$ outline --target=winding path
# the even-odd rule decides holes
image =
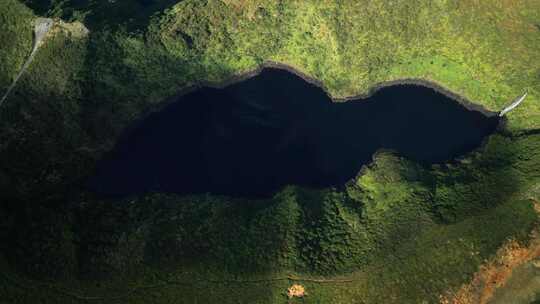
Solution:
[[[77,300],[86,302],[91,301],[101,301],[105,300],[109,301],[116,300],[120,300],[128,298],[134,294],[151,289],[156,289],[174,285],[184,285],[191,286],[198,283],[219,284],[239,284],[262,283],[266,283],[278,281],[303,282],[308,282],[322,284],[328,283],[333,284],[353,283],[357,280],[351,279],[324,279],[302,278],[291,275],[274,278],[247,280],[219,280],[197,279],[189,281],[180,281],[159,279],[160,283],[149,285],[145,285],[134,287],[125,291],[121,294],[110,296],[89,296],[77,293],[77,292],[56,286],[55,284],[29,281],[20,282],[4,273],[0,273],[0,278],[3,277],[6,282],[23,290],[29,290],[46,289],[59,294],[70,297]]]
[[[0,101],[0,107],[1,107],[11,92],[22,75],[26,70],[32,61],[41,43],[44,39],[52,27],[54,23],[52,19],[46,18],[38,18],[35,20],[34,33],[34,39],[32,51],[29,57],[24,64],[22,68]]]

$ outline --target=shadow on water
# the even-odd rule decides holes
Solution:
[[[434,163],[448,161],[478,147],[484,138],[496,129],[499,120],[467,109],[454,100],[432,89],[417,85],[402,85],[382,88],[369,98],[334,104],[324,91],[292,73],[277,69],[265,69],[261,74],[223,89],[205,88],[183,96],[159,112],[151,115],[131,130],[99,164],[96,172],[89,182],[89,189],[103,196],[121,196],[154,191],[180,193],[210,193],[240,196],[268,196],[286,184],[295,184],[312,187],[340,186],[356,175],[362,166],[370,161],[374,152],[381,148],[394,149],[401,155],[423,163]]]

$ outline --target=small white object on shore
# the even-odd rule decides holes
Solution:
[[[520,97],[519,97],[513,101],[510,105],[506,107],[499,113],[499,117],[501,117],[503,116],[515,108],[520,104],[521,104],[526,97],[527,96],[527,92],[526,92]]]

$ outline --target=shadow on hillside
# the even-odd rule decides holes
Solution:
[[[35,11],[38,15],[54,17],[58,17],[68,21],[82,21],[91,30],[98,30],[102,28],[114,28],[118,26],[125,26],[130,31],[145,29],[153,15],[157,14],[181,1],[177,0],[103,0],[96,1],[84,0],[53,1],[33,0],[24,0],[23,2]]]
[[[490,137],[484,147],[472,155],[472,159],[466,160],[459,165],[442,166],[439,171],[435,172],[436,180],[434,202],[434,211],[443,222],[451,223],[462,220],[474,214],[480,213],[501,203],[506,201],[524,189],[525,184],[539,177],[538,170],[538,141],[534,139],[539,135],[536,131],[530,134],[514,137],[506,136],[499,133]]]

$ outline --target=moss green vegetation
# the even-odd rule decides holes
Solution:
[[[287,187],[268,200],[247,200],[207,195],[183,196],[156,194],[113,202],[94,201],[88,197],[75,209],[33,211],[40,218],[13,225],[17,252],[8,252],[3,269],[32,267],[33,279],[6,270],[2,277],[5,295],[14,303],[29,303],[38,300],[48,303],[76,303],[90,301],[100,303],[238,303],[286,303],[284,292],[292,282],[298,281],[306,286],[309,294],[304,303],[415,303],[437,301],[439,295],[467,281],[483,262],[509,237],[526,243],[529,230],[538,225],[538,217],[527,197],[538,198],[540,193],[532,191],[540,182],[539,161],[540,135],[531,135],[512,139],[494,134],[484,148],[456,164],[424,168],[388,152],[380,152],[362,174],[342,190],[333,189],[317,190]],[[38,275],[51,277],[50,268],[55,269],[55,281],[44,283]],[[57,223],[43,231],[41,223]],[[322,279],[326,282],[314,282],[309,279]],[[34,244],[46,248],[37,251]]]
[[[0,113],[0,303],[286,303],[285,290],[297,278],[331,281],[302,281],[309,295],[304,299],[289,302],[328,303],[409,303],[436,302],[440,293],[459,287],[510,236],[526,243],[528,233],[539,221],[528,198],[540,198],[540,3],[534,0],[516,1],[239,1],[137,1],[32,1],[2,0],[0,4],[0,88],[7,88],[31,50],[33,19],[39,14],[83,22],[91,30],[88,36],[75,35],[68,27],[57,24]],[[322,82],[331,95],[342,98],[368,92],[376,83],[407,78],[431,80],[495,112],[528,88],[529,98],[509,116],[506,126],[488,139],[485,146],[455,162],[429,167],[421,166],[390,152],[381,151],[361,174],[341,189],[306,189],[290,186],[265,201],[207,195],[187,196],[152,194],[116,201],[101,201],[79,190],[80,180],[89,175],[96,161],[112,146],[124,128],[180,90],[203,82],[219,82],[258,67],[267,61],[283,62]]]
[[[495,304],[513,302],[519,304],[519,303],[534,304],[540,302],[540,293],[538,293],[540,282],[538,266],[538,260],[523,264],[513,271],[510,280],[505,284],[504,288],[497,290],[492,301]]]

